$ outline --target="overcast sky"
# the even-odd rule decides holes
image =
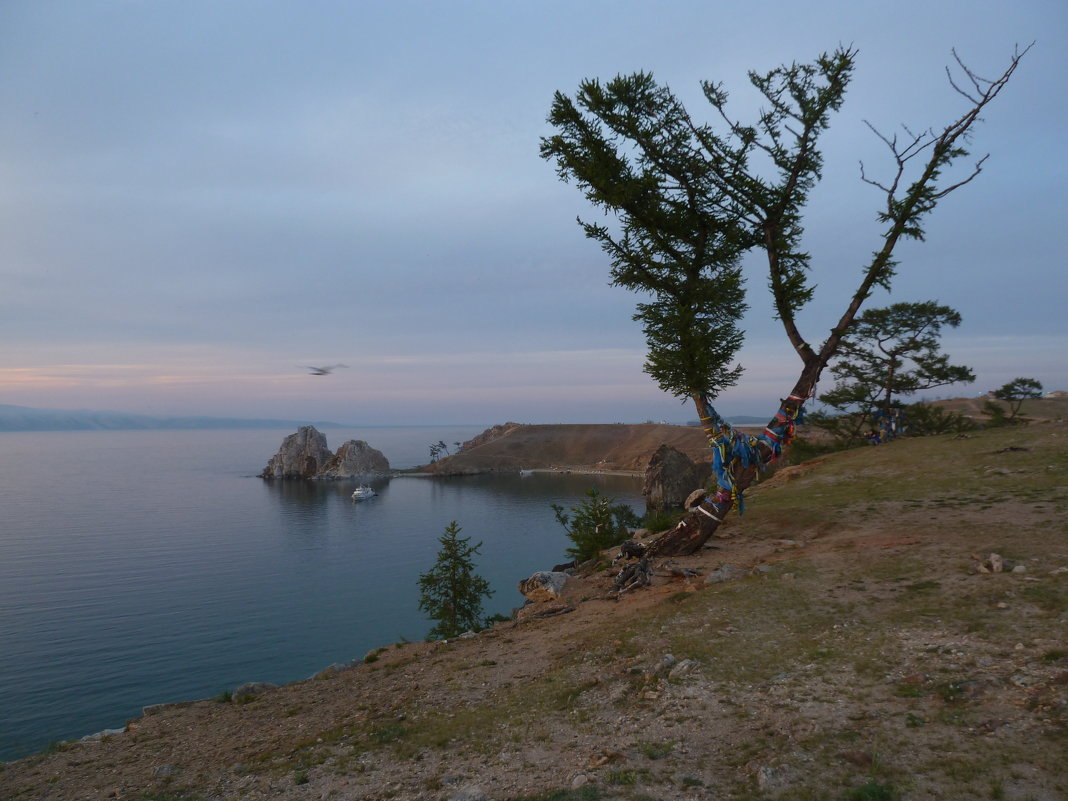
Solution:
[[[802,317],[803,334],[818,343],[840,313],[866,259],[879,245],[874,215],[881,198],[859,180],[858,160],[872,173],[889,170],[884,148],[865,126],[941,127],[964,108],[944,78],[952,47],[981,76],[1000,74],[1017,44],[1037,43],[973,137],[974,151],[991,155],[980,178],[945,200],[927,224],[927,242],[902,246],[894,295],[876,294],[871,304],[932,299],[959,309],[964,325],[943,339],[952,360],[974,367],[978,382],[942,392],[975,395],[1020,376],[1039,378],[1047,389],[1068,389],[1066,132],[1068,61],[1068,5],[1061,0],[923,2],[581,2],[166,0],[6,0],[0,14],[0,404],[169,414],[266,416],[363,424],[686,421],[694,412],[660,391],[642,370],[645,348],[630,292],[609,286],[608,260],[574,221],[592,215],[575,186],[562,184],[537,151],[554,90],[573,93],[582,79],[647,70],[681,96],[697,118],[709,118],[698,88],[701,78],[725,83],[739,118],[757,108],[745,72],[808,59],[844,43],[859,48],[854,82],[826,140],[826,177],[812,197],[807,230],[818,296]],[[771,415],[796,378],[800,365],[774,320],[758,260],[752,262],[744,380],[718,404],[724,413]],[[308,376],[304,365],[347,364],[328,376]]]

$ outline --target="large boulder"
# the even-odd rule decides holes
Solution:
[[[382,453],[360,440],[349,440],[340,446],[321,471],[314,477],[320,479],[340,479],[389,474],[390,470],[389,462]]]
[[[651,510],[667,510],[682,507],[692,491],[706,482],[711,472],[708,464],[695,462],[671,445],[663,444],[653,454],[646,469],[643,490],[647,508]]]
[[[325,436],[312,426],[302,426],[293,434],[287,436],[275,456],[271,458],[259,477],[271,479],[314,478],[333,457],[328,447]]]
[[[519,582],[518,589],[529,601],[536,602],[554,600],[560,597],[564,586],[569,577],[567,573],[561,572],[539,571],[534,573],[530,577]]]

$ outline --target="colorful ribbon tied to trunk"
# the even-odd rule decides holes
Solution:
[[[794,439],[796,423],[802,422],[801,399],[791,395],[788,400],[800,401],[794,409],[791,404],[784,403],[768,426],[759,435],[751,436],[735,430],[706,402],[704,407],[710,411],[709,417],[700,417],[712,452],[712,466],[718,489],[714,496],[704,498],[721,515],[726,513],[735,502],[740,515],[744,513],[744,495],[736,480],[736,470],[752,467],[762,470],[781,456],[783,449]],[[762,452],[761,445],[765,446],[766,452]],[[720,517],[713,518],[722,522]]]

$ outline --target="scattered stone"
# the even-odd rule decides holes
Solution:
[[[577,790],[589,783],[590,777],[584,773],[580,773],[573,778],[570,786],[572,790]]]
[[[669,680],[676,680],[692,673],[699,668],[699,664],[696,660],[690,659],[684,659],[669,670],[668,676]]]
[[[448,801],[488,801],[488,797],[485,792],[479,786],[472,786],[463,789],[449,797]]]
[[[175,766],[168,764],[155,766],[152,771],[152,775],[157,778],[162,777],[171,777],[175,772]]]
[[[603,750],[590,759],[589,767],[600,767],[607,764],[618,763],[627,761],[626,755],[616,751]]]
[[[148,717],[157,714],[166,710],[175,709],[191,706],[195,701],[183,701],[179,702],[166,702],[157,704],[147,705],[142,708],[142,716]],[[128,724],[128,728],[132,728]]]
[[[1026,572],[1026,566],[1021,564],[1013,565],[1011,572],[1017,574]]]
[[[255,696],[271,690],[276,689],[278,685],[266,682],[247,682],[233,689],[232,696],[235,700],[245,697]]]
[[[1005,561],[1003,557],[996,553],[991,553],[984,559],[974,555],[971,557],[978,562],[976,569],[978,573],[1002,573],[1005,569]]]
[[[762,766],[756,769],[756,781],[758,788],[764,791],[780,790],[789,786],[796,777],[796,771],[787,766],[774,767],[768,766]]]
[[[519,582],[518,587],[520,593],[533,602],[547,601],[558,599],[569,577],[567,573],[561,572],[537,571],[528,578]]]
[[[711,584],[738,579],[744,577],[745,571],[741,566],[730,563],[724,563],[705,578],[705,584]]]
[[[862,750],[849,751],[839,752],[838,756],[845,761],[858,767],[865,768],[871,767],[874,763],[874,759],[871,753]]]
[[[123,728],[108,728],[95,733],[84,736],[79,739],[79,742],[87,743],[92,742],[98,742],[106,737],[124,733],[127,730]]]

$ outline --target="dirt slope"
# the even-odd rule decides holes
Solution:
[[[566,801],[681,799],[757,801],[984,799],[1062,801],[1068,795],[1068,440],[1059,425],[1047,424],[863,447],[783,470],[751,491],[744,517],[732,517],[709,549],[657,569],[653,586],[615,600],[610,569],[568,582],[563,600],[543,610],[574,610],[443,644],[411,643],[387,647],[350,668],[235,702],[201,701],[132,721],[127,732],[9,763],[0,770],[1,799],[137,799],[151,801],[252,799]],[[1004,557],[1003,572],[979,572],[993,552]],[[702,575],[673,579],[672,568]]]

